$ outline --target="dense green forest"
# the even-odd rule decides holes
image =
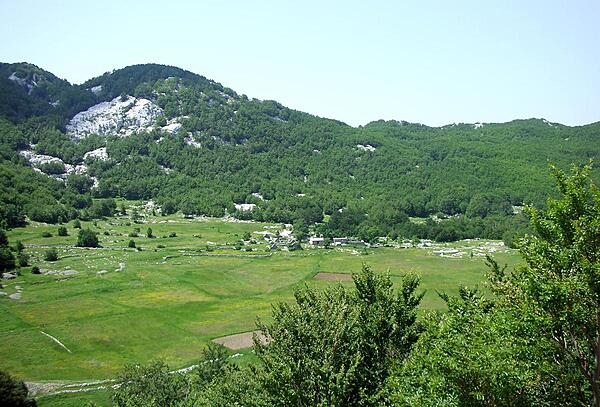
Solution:
[[[541,206],[552,189],[547,175],[550,163],[564,169],[596,159],[600,152],[600,123],[573,128],[539,119],[519,120],[502,124],[456,124],[435,128],[401,121],[377,121],[358,128],[289,109],[276,102],[251,99],[204,77],[177,68],[153,64],[132,66],[103,75],[76,86],[30,64],[0,64],[0,154],[2,161],[0,165],[0,220],[5,228],[22,225],[26,218],[52,223],[110,215],[110,205],[102,200],[117,198],[153,200],[167,213],[180,210],[184,215],[235,216],[240,218],[291,223],[304,235],[316,224],[315,232],[326,237],[353,236],[371,242],[382,235],[394,238],[427,238],[443,241],[477,237],[504,239],[509,243],[527,226],[519,208],[528,204]],[[67,131],[69,122],[76,113],[102,102],[131,97],[148,99],[162,109],[153,126],[130,134],[86,134],[75,137]],[[32,165],[19,150],[61,159]],[[86,153],[104,147],[108,157],[84,157]],[[255,204],[254,210],[239,211],[235,204]],[[176,124],[177,131],[164,131],[166,124]],[[85,171],[69,171],[85,164]]]

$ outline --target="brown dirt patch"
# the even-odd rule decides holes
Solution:
[[[262,343],[267,343],[267,338],[258,331],[251,331],[227,336],[213,339],[213,342],[220,344],[232,350],[236,350],[248,348],[252,347],[254,345],[253,340],[253,335],[256,334],[260,339]]]
[[[335,281],[352,281],[352,276],[351,274],[339,273],[326,273],[320,272],[315,275],[314,278],[318,280]]]

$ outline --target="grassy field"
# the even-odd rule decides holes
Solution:
[[[309,249],[292,252],[270,250],[257,231],[280,230],[280,225],[231,222],[215,219],[188,219],[173,217],[148,217],[143,224],[131,223],[125,216],[92,223],[82,222],[82,226],[98,232],[102,249],[74,248],[78,230],[67,224],[69,236],[58,237],[56,225],[34,224],[7,233],[12,245],[18,240],[24,243],[32,265],[40,267],[45,273],[36,276],[26,267],[17,279],[3,281],[3,291],[12,295],[20,286],[21,300],[0,297],[0,306],[3,316],[0,328],[0,367],[25,380],[83,380],[111,378],[127,363],[162,359],[174,368],[193,364],[207,342],[221,336],[255,329],[256,317],[269,318],[272,303],[291,300],[294,289],[303,283],[315,287],[324,287],[335,282],[313,280],[317,272],[357,273],[366,262],[376,271],[389,271],[395,282],[407,273],[419,274],[426,293],[422,308],[442,308],[443,304],[435,290],[455,293],[459,285],[475,285],[481,282],[487,269],[480,254],[484,242],[458,242],[451,246],[465,253],[461,258],[440,257],[432,252],[440,248],[356,248]],[[519,259],[517,254],[501,249],[494,256],[500,264],[514,265]],[[250,233],[256,242],[236,251],[235,246],[245,233]],[[44,261],[44,254],[50,247],[57,248],[59,259],[53,262]],[[135,240],[137,249],[127,247],[130,240]],[[148,226],[152,229],[153,239],[146,236]],[[139,236],[131,237],[137,227]],[[492,252],[499,247],[487,246]],[[47,231],[52,237],[41,237]]]

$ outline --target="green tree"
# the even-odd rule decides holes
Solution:
[[[590,396],[588,404],[600,407],[600,190],[591,180],[591,164],[582,168],[574,167],[570,176],[553,167],[553,171],[561,197],[548,200],[546,210],[527,208],[536,234],[525,238],[519,244],[520,251],[526,263],[517,273],[511,282],[509,294],[539,321],[541,335],[553,343],[557,362],[565,366],[575,363],[587,383]]]
[[[0,405],[8,407],[33,407],[37,405],[35,400],[28,399],[28,390],[24,382],[15,379],[7,372],[0,370]]]
[[[75,246],[82,247],[99,247],[99,242],[98,238],[97,233],[89,229],[80,229],[78,233],[77,241]]]
[[[55,248],[51,248],[47,250],[46,250],[44,254],[44,260],[49,261],[57,261],[59,257],[58,256],[58,252]]]
[[[68,234],[67,228],[64,226],[59,226],[58,230],[57,232],[58,236],[67,236]]]
[[[154,236],[153,237],[153,232],[151,228],[149,228],[151,227],[147,228],[147,230],[146,234],[148,238],[153,238]]]
[[[264,373],[261,379],[266,393],[274,405],[323,406],[379,405],[378,395],[394,361],[401,362],[418,336],[416,325],[416,308],[422,296],[414,294],[419,282],[415,277],[406,277],[398,293],[394,292],[389,276],[376,274],[366,265],[360,274],[354,276],[355,290],[348,290],[340,285],[318,292],[306,287],[295,292],[295,304],[281,303],[274,306],[272,324],[259,324],[262,334],[270,340],[266,344],[255,338],[256,353],[262,363]]]
[[[170,373],[167,365],[163,362],[156,361],[146,366],[140,365],[127,365],[116,380],[122,385],[113,393],[112,400],[117,407],[165,407],[174,406],[187,399],[188,393],[185,377],[179,373]]]

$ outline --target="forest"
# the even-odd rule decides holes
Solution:
[[[475,237],[501,239],[510,245],[528,229],[521,209],[527,205],[541,206],[552,189],[547,175],[551,164],[567,170],[572,164],[583,165],[599,157],[599,123],[572,128],[540,119],[518,120],[500,124],[453,124],[437,128],[401,121],[379,121],[355,128],[342,123],[289,109],[276,102],[251,99],[206,78],[177,68],[153,64],[132,66],[96,77],[81,85],[72,85],[31,64],[1,64],[0,137],[0,202],[0,222],[3,228],[19,227],[28,219],[53,223],[111,215],[105,200],[116,198],[154,200],[166,214],[180,210],[185,216],[233,216],[238,218],[293,224],[302,235],[314,233],[328,238],[346,236],[372,242],[381,237],[446,241]],[[154,127],[129,134],[89,134],[76,138],[66,130],[73,115],[98,103],[130,96],[149,99],[163,110]],[[27,160],[23,152],[51,157],[53,161],[35,165]],[[106,157],[87,156],[86,153],[105,147]],[[159,126],[176,122],[177,132],[166,132]],[[236,204],[256,204],[252,211],[236,210]],[[68,170],[85,166],[85,171]]]

